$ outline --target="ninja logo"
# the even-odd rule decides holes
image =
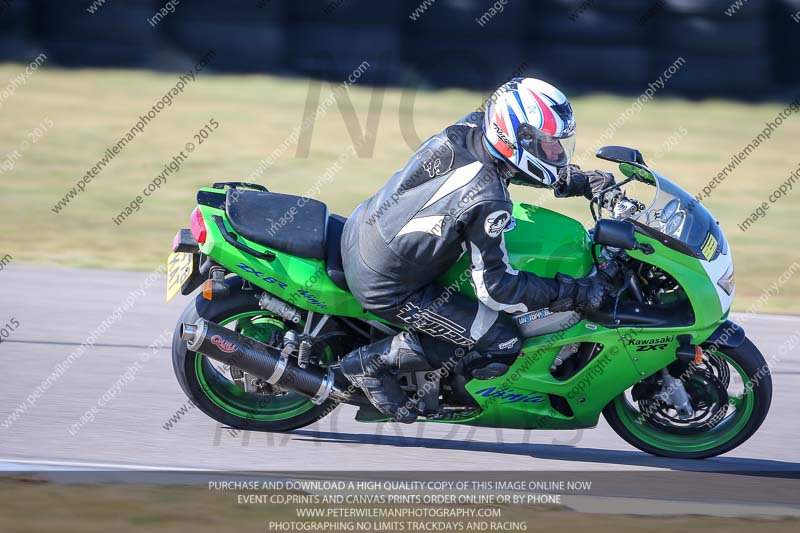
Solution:
[[[485,231],[490,237],[494,238],[501,234],[511,217],[507,211],[502,210],[491,213],[485,220]]]
[[[495,398],[505,400],[500,404],[515,403],[519,402],[528,403],[540,403],[544,401],[544,399],[542,395],[535,392],[526,392],[504,387],[490,387],[476,391],[474,395],[478,395],[489,398]]]

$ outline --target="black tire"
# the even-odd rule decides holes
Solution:
[[[301,2],[286,2],[286,21],[289,26],[297,26],[314,25],[334,27],[346,27],[377,30],[384,29],[393,30],[401,19],[407,15],[406,11],[413,8],[400,2],[376,2],[372,0],[305,0]]]
[[[248,417],[237,416],[222,409],[210,399],[204,391],[194,371],[196,352],[189,351],[185,342],[179,336],[180,324],[184,322],[191,323],[203,318],[216,323],[237,314],[260,309],[256,297],[256,292],[252,290],[243,290],[241,278],[233,277],[225,279],[230,288],[230,293],[227,297],[211,301],[205,300],[200,293],[187,307],[179,319],[173,336],[172,351],[173,368],[177,379],[184,392],[197,408],[213,419],[227,426],[243,430],[280,432],[289,431],[310,425],[330,413],[335,408],[335,403],[331,401],[324,402],[297,416],[277,421],[263,421]]]
[[[155,30],[146,22],[158,9],[154,0],[129,0],[125,2],[109,2],[101,7],[93,14],[88,13],[86,7],[92,4],[92,0],[85,0],[78,2],[65,2],[61,0],[37,0],[34,4],[34,18],[38,29],[44,39],[78,39],[97,43],[99,46],[105,43],[116,44],[138,44],[150,46],[155,40]]]
[[[609,46],[564,45],[552,47],[541,47],[543,60],[539,60],[531,70],[556,84],[573,85],[595,89],[598,85],[604,88],[611,88],[632,93],[639,93],[647,87],[648,51],[638,46]]]
[[[595,9],[610,12],[626,13],[643,11],[647,6],[647,2],[637,2],[629,0],[551,0],[542,4],[538,9],[545,11],[557,13],[568,14],[578,10],[582,13],[591,9]]]
[[[400,82],[403,68],[401,62],[402,49],[400,33],[393,28],[364,29],[343,27],[304,25],[289,28],[287,32],[288,38],[287,56],[288,62],[296,72],[305,75],[344,82],[350,74],[360,67],[357,84],[379,85]]]
[[[36,47],[35,43],[26,39],[4,38],[0,38],[0,62],[27,63],[33,62],[42,53],[41,49]]]
[[[405,3],[401,15],[407,38],[412,46],[417,37],[441,39],[445,44],[455,40],[473,40],[477,46],[498,41],[522,41],[530,34],[532,21],[536,22],[536,7],[531,14],[531,3],[523,2],[508,2],[501,6],[502,11],[498,11],[492,16],[491,11],[495,3],[482,0],[436,0],[423,12],[416,11],[417,15],[416,21],[410,16],[421,3],[417,2]],[[420,47],[420,54],[426,54],[425,47]],[[487,14],[490,18],[484,18]]]
[[[766,10],[768,6],[768,0],[748,0],[738,7],[731,17],[726,16],[725,12],[732,7],[734,0],[665,0],[665,5],[670,12],[677,13],[695,15],[705,15],[728,18],[733,18],[756,17],[762,15]]]
[[[191,0],[191,2],[183,2],[179,5],[174,14],[170,15],[168,19],[186,18],[210,21],[217,21],[231,24],[240,23],[255,23],[264,25],[273,24],[280,24],[285,20],[287,3],[283,0],[237,0],[223,3],[218,0]]]
[[[701,451],[689,452],[676,452],[655,447],[644,441],[631,432],[622,421],[614,407],[614,400],[604,409],[603,416],[615,432],[627,442],[638,449],[656,456],[685,459],[704,459],[723,454],[734,449],[750,438],[758,429],[766,418],[770,407],[772,395],[772,382],[767,363],[758,349],[747,337],[740,346],[735,348],[722,348],[718,350],[734,360],[747,374],[750,379],[756,381],[751,393],[756,396],[753,411],[744,427],[732,438],[716,447]],[[757,382],[753,376],[758,376]]]
[[[282,22],[285,14],[285,6],[283,1],[261,1],[220,3],[212,0],[194,0],[180,5],[174,13],[165,18],[160,29],[172,45],[194,58],[199,58],[212,48],[216,53],[210,65],[215,71],[236,72],[275,72],[284,66],[285,44],[285,29]]]
[[[781,83],[795,83],[800,82],[800,71],[795,67],[800,61],[800,47],[796,39],[798,24],[800,17],[800,0],[776,0],[771,13],[769,31],[770,49],[772,60],[772,74],[775,80]]]
[[[697,97],[707,97],[711,95],[719,95],[757,98],[767,87],[770,77],[770,69],[769,58],[762,54],[735,55],[721,54],[708,55],[690,50],[682,50],[678,47],[667,52],[656,50],[651,67],[650,79],[657,79],[679,56],[684,58],[685,62],[680,68],[667,82],[663,91]]]
[[[707,55],[719,53],[723,55],[765,55],[768,42],[768,31],[766,18],[752,19],[717,19],[709,17],[666,16],[662,19],[656,32],[657,45],[668,51],[681,50],[694,50]]]
[[[32,62],[43,51],[32,39],[31,31],[32,11],[29,0],[17,0],[7,5],[0,1],[0,62]]]
[[[124,2],[109,2],[100,7],[94,14],[87,13],[87,7],[93,2],[85,0],[78,2],[65,2],[61,0],[36,0],[33,4],[33,22],[36,35],[54,61],[67,66],[107,67],[112,66],[145,67],[154,55],[159,41],[157,31],[148,24],[148,18],[153,16],[157,9],[154,0],[132,0]]]
[[[567,46],[584,45],[588,52],[595,46],[626,46],[636,45],[643,46],[648,35],[647,28],[643,25],[638,23],[641,13],[609,13],[595,9],[589,9],[573,19],[563,13],[543,14],[540,19],[541,27],[536,37],[543,43],[556,43]],[[570,44],[563,44],[566,35]],[[587,60],[580,63],[590,64]],[[540,57],[547,57],[543,53]]]
[[[217,71],[226,72],[273,72],[283,65],[285,33],[283,28],[276,24],[263,24],[256,22],[245,22],[209,21],[202,19],[181,18],[175,20],[168,28],[168,38],[170,43],[196,60],[212,50],[216,53],[210,63],[210,67]]]
[[[485,90],[492,90],[516,75],[528,76],[537,73],[532,65],[526,61],[524,47],[516,42],[499,42],[491,44],[478,44],[472,41],[454,38],[445,43],[442,39],[426,39],[420,38],[415,45],[426,52],[424,56],[409,56],[408,60],[426,85],[437,87],[455,87]]]
[[[4,2],[0,3],[0,31],[3,39],[14,38],[22,38],[28,36],[31,24],[31,8],[29,0],[18,0],[8,4]]]

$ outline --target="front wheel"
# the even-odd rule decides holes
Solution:
[[[180,319],[174,335],[172,344],[173,366],[179,384],[188,397],[202,412],[221,423],[234,428],[257,431],[287,431],[309,425],[333,411],[335,403],[329,400],[317,406],[308,398],[295,392],[259,390],[246,390],[249,384],[242,383],[248,377],[238,369],[226,366],[189,350],[179,334],[180,322],[193,323],[202,318],[236,330],[245,335],[269,344],[277,337],[282,338],[283,332],[290,326],[270,313],[261,309],[255,291],[243,290],[241,278],[233,277],[225,280],[231,290],[226,297],[208,301],[199,295],[186,308]]]
[[[634,400],[630,389],[616,398],[603,411],[604,417],[617,434],[636,448],[658,456],[689,459],[703,459],[725,453],[739,446],[754,434],[767,416],[772,396],[772,383],[768,366],[760,352],[748,338],[737,348],[726,347],[703,350],[707,360],[692,369],[686,369],[678,376],[690,398],[693,409],[691,417],[679,416],[674,408],[652,394]]]

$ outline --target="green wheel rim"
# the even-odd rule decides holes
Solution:
[[[740,433],[750,419],[754,409],[755,401],[752,384],[745,371],[733,360],[721,352],[714,352],[732,367],[739,375],[742,381],[745,393],[739,398],[731,397],[732,406],[736,408],[734,413],[709,430],[702,433],[687,435],[681,435],[669,433],[645,421],[641,421],[640,417],[641,413],[628,401],[625,394],[618,396],[614,401],[614,409],[622,423],[632,434],[650,446],[667,451],[676,452],[699,452],[706,451],[726,443]]]
[[[258,395],[247,392],[226,377],[210,363],[209,359],[198,352],[195,356],[195,371],[198,381],[205,396],[221,409],[235,416],[256,421],[279,421],[289,419],[305,413],[315,407],[308,397],[292,392],[279,396]],[[265,317],[265,311],[251,311],[232,316],[219,322],[223,326],[239,320],[251,319],[257,317]],[[265,319],[268,324],[270,319]]]

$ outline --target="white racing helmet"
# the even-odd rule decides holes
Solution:
[[[500,86],[488,99],[483,123],[484,143],[488,151],[495,157],[506,162],[518,171],[511,182],[540,187],[553,187],[557,181],[559,171],[569,163],[575,148],[575,122],[571,105],[562,92],[547,82],[532,78],[516,78]]]

